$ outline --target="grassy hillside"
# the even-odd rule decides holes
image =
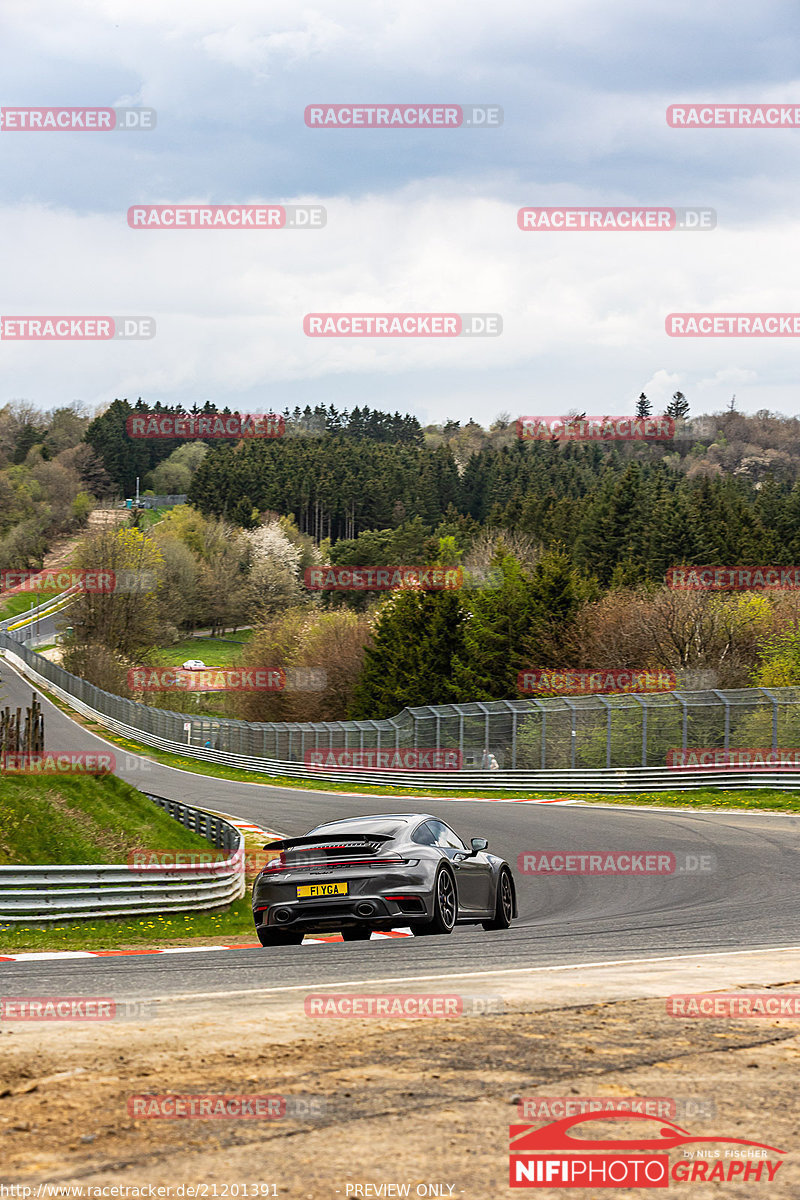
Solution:
[[[0,865],[124,863],[131,852],[140,849],[193,849],[209,851],[210,843],[182,826],[135,789],[113,776],[103,778],[87,777],[55,778],[12,776],[6,775],[0,781]]]
[[[16,593],[0,604],[0,620],[5,620],[17,616],[22,616],[34,606],[39,606],[47,600],[56,598],[62,593],[57,589],[42,589],[41,591],[33,592],[27,591]]]
[[[239,664],[244,645],[252,636],[253,630],[241,630],[224,639],[208,637],[188,638],[171,646],[159,648],[152,653],[152,659],[158,666],[179,667],[185,661],[192,659],[202,660],[209,667],[229,668]]]

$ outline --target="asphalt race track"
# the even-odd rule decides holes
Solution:
[[[696,813],[603,806],[571,806],[336,795],[206,778],[145,761],[110,746],[118,759],[117,774],[141,790],[232,813],[292,836],[326,819],[373,812],[420,811],[439,815],[466,837],[487,836],[492,851],[509,859],[516,878],[520,915],[508,933],[466,928],[448,937],[387,939],[345,945],[341,943],[121,957],[28,961],[0,964],[4,995],[49,994],[57,983],[60,994],[129,997],[227,994],[250,990],[484,972],[716,952],[796,946],[800,927],[800,891],[797,886],[800,845],[800,819],[792,815],[745,813]],[[661,877],[536,877],[518,873],[517,857],[521,852],[542,851],[651,851],[713,855],[715,870]],[[43,697],[48,750],[108,750],[110,745],[79,727]],[[4,662],[0,666],[0,705],[29,704],[32,687]]]

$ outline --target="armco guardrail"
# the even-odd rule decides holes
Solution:
[[[318,779],[323,786],[326,782],[366,783],[454,792],[469,790],[486,791],[561,791],[615,794],[642,791],[691,790],[708,787],[800,790],[800,771],[720,769],[622,768],[614,769],[529,771],[525,770],[410,772],[382,772],[378,774],[364,770],[317,770],[294,762],[257,758],[190,745],[183,745],[140,732],[137,727],[125,725],[103,715],[54,685],[50,685],[52,691],[66,700],[81,714],[95,718],[114,732],[166,751],[261,773],[305,780]],[[33,682],[38,677],[14,652],[7,654]]]
[[[791,746],[796,740],[800,706],[800,688],[634,694],[488,702],[404,709],[395,719],[302,723],[253,723],[161,710],[107,693],[37,655],[19,636],[0,632],[0,650],[33,682],[45,685],[78,711],[124,737],[183,756],[289,778],[384,784],[449,791],[472,790],[574,790],[620,792],[643,789],[706,786],[791,788],[800,771],[678,770],[665,767],[668,749],[692,747]],[[456,749],[463,767],[457,771],[379,771],[341,767],[323,770],[306,764],[308,750]],[[495,756],[502,770],[477,769],[487,749]]]
[[[241,832],[224,819],[183,804],[151,795],[151,799],[183,824],[204,836],[216,847],[231,852],[226,859],[203,866],[138,867],[122,865],[58,866],[0,866],[0,923],[25,923],[85,917],[131,916],[144,914],[218,909],[242,897],[245,893],[244,838]]]
[[[41,617],[51,615],[54,609],[60,611],[77,599],[81,589],[76,585],[57,596],[48,598],[40,604],[0,621],[0,631],[11,632],[17,631],[21,634],[24,626]],[[28,638],[24,637],[21,639],[27,642]]]

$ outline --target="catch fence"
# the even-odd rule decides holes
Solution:
[[[504,777],[509,772],[607,771],[667,767],[669,751],[695,748],[733,750],[740,748],[786,749],[800,746],[800,687],[686,691],[493,701],[407,708],[386,719],[319,722],[251,722],[158,709],[104,691],[38,655],[25,641],[26,631],[0,631],[0,650],[13,655],[29,677],[37,676],[97,715],[109,726],[139,732],[142,740],[154,745],[168,744],[192,756],[217,761],[239,759],[252,770],[295,766],[292,774],[314,775],[324,773],[308,763],[311,752],[334,752],[339,769],[349,768],[348,752],[442,750],[456,751],[461,774],[481,773],[487,778],[498,773],[487,768],[495,763]]]

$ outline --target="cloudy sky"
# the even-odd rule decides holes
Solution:
[[[44,408],[79,400],[92,407],[122,396],[189,405],[209,399],[256,412],[315,403],[400,409],[427,421],[560,412],[629,413],[642,389],[660,406],[679,388],[696,413],[719,410],[735,392],[739,408],[797,413],[798,339],[669,338],[663,324],[669,312],[797,312],[799,128],[679,130],[666,125],[666,106],[683,102],[800,102],[796,3],[704,0],[460,0],[338,0],[306,5],[275,0],[5,0],[0,37],[0,102],[4,107],[143,106],[157,109],[157,128],[147,132],[0,132],[0,312],[5,315],[150,315],[158,327],[151,342],[0,342],[1,403],[22,397]],[[302,332],[306,312],[495,312],[503,315],[502,337],[465,339],[311,339]],[[703,232],[521,232],[515,217],[520,206],[709,206],[717,211],[717,229]],[[308,129],[303,120],[307,104],[350,102],[491,104],[503,107],[503,125],[488,129]],[[319,230],[129,229],[126,214],[132,204],[324,204],[328,223]]]

